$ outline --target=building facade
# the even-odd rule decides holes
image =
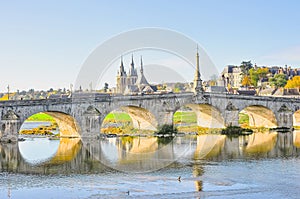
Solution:
[[[225,87],[235,88],[239,88],[241,86],[242,76],[242,72],[240,67],[231,65],[229,65],[225,67],[221,75],[223,83],[224,82]]]

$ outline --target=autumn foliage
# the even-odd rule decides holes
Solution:
[[[300,76],[294,76],[292,79],[288,80],[286,86],[285,84],[285,88],[298,88],[299,90],[300,86]]]

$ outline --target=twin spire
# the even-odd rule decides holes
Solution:
[[[137,76],[137,72],[134,66],[134,64],[133,53],[131,57],[131,62],[129,70],[128,76]],[[119,72],[119,76],[127,76],[124,66],[123,60],[123,56],[121,56],[121,62]],[[142,55],[141,57],[141,70],[140,68],[141,74],[143,74],[143,64]]]

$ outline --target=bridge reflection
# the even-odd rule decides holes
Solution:
[[[293,133],[293,143],[295,147],[300,148],[300,130],[295,130]]]
[[[173,139],[163,139],[155,137],[126,137],[108,138],[97,140],[85,140],[64,138],[59,140],[59,146],[54,156],[44,162],[34,165],[28,164],[21,154],[17,143],[13,144],[0,144],[0,168],[1,172],[25,173],[48,174],[90,173],[99,173],[109,171],[113,171],[111,168],[123,171],[136,172],[143,172],[172,167],[180,167],[184,165],[189,165],[192,169],[197,192],[202,190],[203,184],[201,177],[204,173],[202,160],[209,161],[218,161],[240,159],[288,157],[299,157],[300,131],[295,131],[291,133],[282,134],[278,133],[256,133],[247,136],[233,137],[229,137],[222,135],[208,135],[177,137]]]
[[[60,138],[60,141],[58,149],[54,157],[48,162],[45,164],[51,164],[49,165],[57,164],[61,164],[72,160],[76,157],[78,152],[80,151],[82,144],[80,138],[70,138],[72,139],[66,138]]]
[[[254,133],[250,135],[249,134],[248,140],[244,142],[245,146],[244,151],[248,153],[263,153],[271,151],[274,147],[276,143],[277,139],[277,133]]]
[[[225,135],[199,135],[201,136],[197,136],[197,146],[195,152],[195,159],[199,159],[207,157],[212,157],[218,155],[221,151],[224,146],[226,137]]]

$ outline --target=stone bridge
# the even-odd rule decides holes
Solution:
[[[129,114],[132,119],[134,127],[140,129],[155,130],[159,125],[168,124],[172,124],[174,113],[184,107],[188,107],[196,113],[198,125],[211,128],[221,128],[231,125],[238,126],[239,113],[244,112],[248,114],[250,126],[261,127],[287,127],[300,126],[300,99],[290,98],[251,96],[236,95],[224,93],[202,93],[196,94],[192,93],[139,95],[131,96],[118,96],[102,94],[96,94],[88,96],[84,95],[76,95],[77,97],[62,99],[64,98],[33,100],[7,101],[0,102],[0,138],[5,141],[10,140],[12,141],[16,139],[21,126],[26,119],[32,115],[41,112],[47,113],[53,117],[58,124],[61,132],[61,136],[70,137],[92,137],[99,134],[103,120],[112,111],[121,109]]]

